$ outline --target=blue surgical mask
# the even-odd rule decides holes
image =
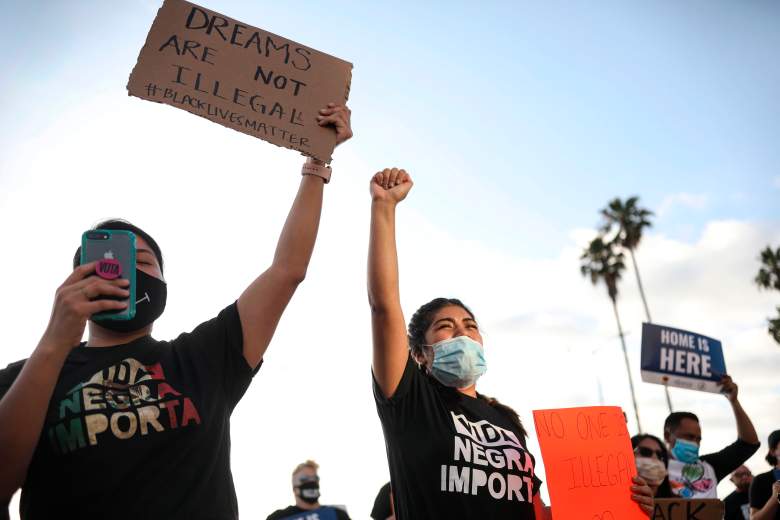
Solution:
[[[460,336],[441,341],[432,345],[434,357],[430,373],[439,381],[446,386],[458,388],[464,388],[472,385],[486,372],[486,365],[483,348],[480,343],[466,336]]]
[[[676,439],[674,445],[671,450],[672,455],[678,460],[684,463],[689,464],[695,463],[699,458],[699,445],[693,442],[681,439]]]

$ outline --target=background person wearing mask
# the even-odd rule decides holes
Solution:
[[[742,465],[733,472],[730,478],[736,489],[723,500],[725,508],[725,513],[724,520],[747,520],[750,518],[749,513],[749,492],[750,485],[753,479],[753,475],[747,467]]]
[[[295,505],[273,512],[266,520],[351,520],[346,512],[339,508],[331,506],[323,506],[319,504],[320,491],[317,471],[319,467],[317,463],[311,460],[307,460],[296,467],[292,475],[293,492],[295,500]]]
[[[754,478],[749,491],[751,520],[780,520],[780,430],[775,430],[768,437],[768,453],[765,459],[772,467],[770,471],[758,475]]]
[[[304,165],[299,188],[278,241],[273,261],[240,295],[213,318],[168,342],[152,338],[153,323],[164,313],[167,293],[161,249],[149,234],[125,221],[105,221],[97,227],[130,231],[136,235],[136,273],[138,299],[135,317],[126,321],[92,321],[96,312],[123,309],[127,302],[110,298],[128,298],[128,279],[105,280],[95,276],[96,261],[80,266],[77,252],[73,270],[56,292],[48,325],[28,359],[0,371],[0,504],[6,502],[21,487],[20,513],[24,520],[59,518],[165,519],[237,519],[238,507],[230,466],[230,416],[258,369],[284,310],[306,274],[317,235],[325,183],[330,171],[324,164],[308,159]],[[219,278],[227,257],[210,247],[210,236],[204,234],[202,243],[192,244],[193,261],[203,262],[203,276]],[[351,137],[350,112],[346,107],[333,105],[321,110],[320,126],[334,126],[337,144]],[[20,276],[32,276],[20,267]],[[88,325],[87,342],[81,342]]]
[[[738,388],[728,375],[721,379],[722,391],[729,400],[736,420],[738,437],[735,442],[716,453],[700,456],[699,449],[702,437],[701,427],[697,416],[689,412],[674,412],[668,416],[664,424],[664,438],[669,448],[670,458],[668,467],[669,479],[672,493],[682,498],[717,498],[717,484],[754,454],[760,445],[754,426],[738,400]]]
[[[669,485],[667,476],[668,456],[668,452],[660,439],[650,434],[639,434],[632,437],[631,441],[634,451],[637,468],[639,476],[645,480],[652,491],[655,498],[673,498]]]

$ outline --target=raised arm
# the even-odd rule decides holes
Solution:
[[[38,443],[49,403],[65,360],[73,347],[79,344],[90,316],[95,313],[108,310],[118,310],[126,308],[126,302],[99,298],[103,296],[127,297],[127,279],[107,281],[90,275],[95,271],[95,262],[77,267],[57,290],[50,320],[41,340],[8,390],[0,401],[0,491],[0,504],[7,502],[24,481],[31,458]]]
[[[738,399],[738,386],[733,381],[730,376],[726,375],[721,379],[722,391],[726,396],[731,404],[737,425],[738,438],[746,443],[757,445],[759,441],[757,433],[749,417],[741,405]]]
[[[243,334],[243,354],[249,366],[256,367],[262,358],[271,340],[282,314],[298,286],[305,277],[316,239],[321,214],[324,179],[314,175],[304,175],[280,236],[271,266],[249,285],[238,299],[238,308]],[[337,145],[352,137],[350,122],[351,113],[347,107],[331,104],[321,111],[318,120],[320,126],[333,126],[337,134]],[[321,162],[308,158],[309,165],[325,166]]]
[[[392,397],[401,379],[408,357],[408,346],[405,322],[400,302],[398,267],[395,231],[395,211],[397,204],[405,198],[413,184],[409,175],[403,170],[395,168],[382,170],[373,177],[370,184],[372,199],[368,262],[368,294],[371,311],[373,342],[373,358],[372,365],[374,376],[385,397]]]

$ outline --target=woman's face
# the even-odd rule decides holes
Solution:
[[[429,368],[433,361],[433,348],[429,346],[444,340],[462,336],[467,336],[483,345],[483,340],[476,321],[466,310],[459,306],[455,305],[451,305],[439,309],[434,315],[432,319],[431,324],[425,332],[425,344],[428,345],[423,347],[423,359],[417,359],[419,363],[424,364]]]
[[[663,447],[656,441],[650,438],[644,438],[639,442],[635,451],[640,451],[639,448],[646,448],[652,451],[648,458],[655,458],[666,464],[665,460],[658,454],[663,452]],[[646,456],[644,453],[640,456]]]
[[[645,438],[640,441],[635,449],[635,453],[639,456],[657,459],[663,463],[666,467],[667,463],[661,455],[663,452],[663,447],[656,441],[650,438]],[[653,495],[656,495],[660,486],[661,482],[648,482],[648,486],[651,488]]]

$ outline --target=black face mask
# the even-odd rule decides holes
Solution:
[[[136,309],[135,316],[129,320],[101,320],[94,323],[104,328],[117,332],[133,332],[150,324],[160,317],[164,311],[167,299],[167,283],[136,268]]]
[[[298,486],[299,491],[299,495],[302,500],[310,504],[313,504],[317,502],[320,496],[319,486],[319,482],[305,482]]]

